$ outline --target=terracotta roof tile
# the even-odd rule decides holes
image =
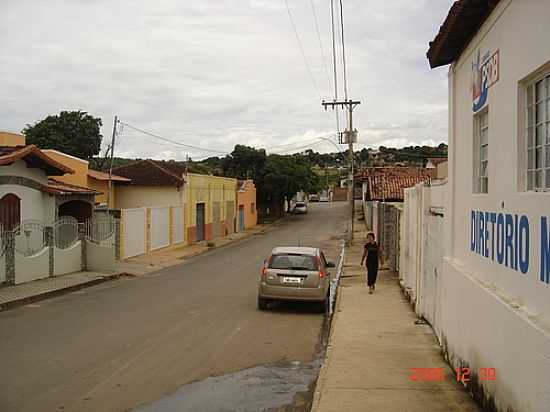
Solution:
[[[89,169],[87,175],[92,178],[96,180],[104,181],[108,181],[109,179],[109,173],[99,171],[91,169]],[[132,180],[125,177],[120,176],[112,174],[111,179],[112,181],[125,182],[129,182]]]
[[[35,145],[27,145],[25,146],[18,146],[12,147],[0,146],[0,166],[9,165],[13,164],[16,160],[24,160],[29,167],[44,169],[49,176],[58,176],[66,174],[74,174],[74,170],[50,157],[43,152]]]
[[[88,195],[97,195],[103,193],[91,189],[78,186],[55,180],[50,178],[48,181],[48,185],[43,187],[42,190],[45,192],[58,195],[69,195],[73,194]]]
[[[360,174],[355,176],[355,180],[365,181],[367,185],[366,200],[393,201],[404,201],[404,189],[411,187],[419,183],[430,180],[432,176],[432,172],[423,168],[413,167],[373,167],[362,170]]]
[[[180,175],[176,173],[176,168],[168,162],[146,159],[148,160],[140,160],[121,167],[114,168],[113,171],[117,175],[131,179],[130,185],[155,186],[176,186],[178,187],[184,184],[183,171]]]
[[[458,59],[462,52],[497,5],[500,0],[457,0],[453,4],[446,18],[434,40],[429,45],[429,49],[427,55],[431,68],[447,65]]]
[[[412,187],[419,183],[430,180],[429,176],[406,177],[402,176],[401,177],[393,176],[388,177],[380,176],[373,176],[368,178],[368,183],[367,200],[392,201],[404,201],[404,189]]]

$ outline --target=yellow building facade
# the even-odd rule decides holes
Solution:
[[[182,202],[185,206],[186,237],[188,243],[204,240],[210,240],[235,232],[236,196],[238,183],[236,179],[206,175],[194,174],[186,174],[185,183],[182,195]]]

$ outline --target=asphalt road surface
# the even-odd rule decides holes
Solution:
[[[127,278],[107,283],[59,297],[0,313],[0,412],[53,411],[125,411],[144,403],[153,401],[175,391],[184,384],[258,365],[281,361],[309,361],[314,357],[324,317],[315,312],[315,306],[284,305],[267,312],[261,312],[256,309],[257,280],[262,262],[273,246],[298,244],[324,247],[329,260],[337,260],[339,239],[346,227],[347,203],[312,203],[308,215],[293,216],[272,228],[268,232],[194,258],[184,263],[141,278]]]

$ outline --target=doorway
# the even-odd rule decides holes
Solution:
[[[196,239],[197,241],[201,241],[205,239],[205,204],[203,203],[197,203],[196,206]]]

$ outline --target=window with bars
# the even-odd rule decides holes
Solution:
[[[488,110],[485,110],[474,118],[474,126],[475,130],[474,137],[474,193],[488,193],[488,174],[489,152],[489,135]]]
[[[526,185],[526,190],[546,190],[550,189],[550,74],[546,74],[545,76],[531,83],[527,87],[526,117],[527,123],[527,141],[526,148],[527,152]]]

